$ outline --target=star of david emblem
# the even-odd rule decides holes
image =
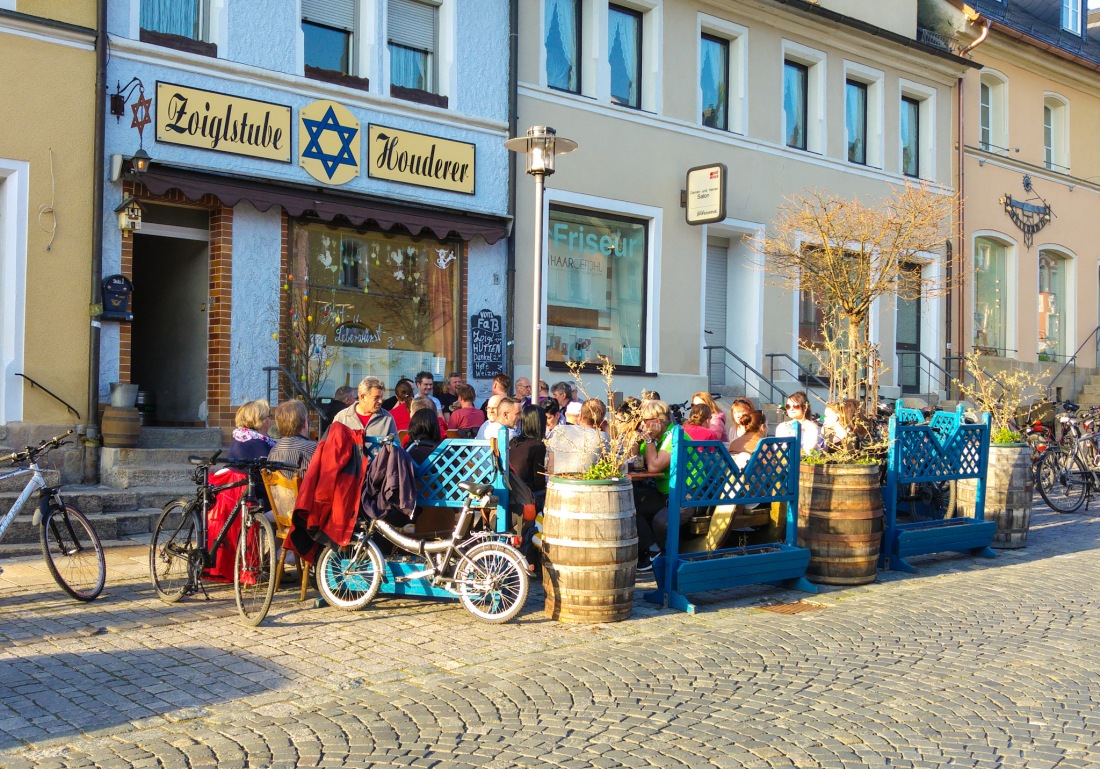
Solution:
[[[139,99],[134,102],[131,107],[133,113],[132,128],[138,128],[139,136],[143,138],[143,128],[151,122],[150,111],[152,100],[146,97],[143,88],[139,93]]]
[[[302,117],[302,122],[310,138],[302,154],[302,158],[315,159],[321,163],[330,180],[340,165],[357,166],[357,160],[351,150],[351,143],[358,132],[359,128],[343,126],[338,122],[333,106],[329,107],[320,121]],[[330,131],[334,132],[342,145],[335,154],[326,154],[320,145],[320,140],[325,133]]]

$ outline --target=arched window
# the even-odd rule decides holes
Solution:
[[[981,149],[999,154],[1008,154],[1007,105],[1007,80],[992,72],[983,72],[980,77],[980,95],[979,118],[980,125],[979,140]]]
[[[988,355],[1005,356],[1008,344],[1008,316],[1010,299],[1008,284],[1008,249],[1005,244],[988,237],[978,237],[974,243],[974,297],[973,346],[982,350]]]
[[[1044,163],[1047,169],[1063,173],[1068,173],[1070,169],[1068,131],[1068,103],[1061,97],[1048,93],[1044,98],[1043,115]]]
[[[1068,355],[1068,309],[1070,298],[1067,290],[1070,261],[1066,256],[1056,251],[1044,249],[1040,251],[1038,266],[1038,344],[1037,348],[1040,360],[1060,360]]]

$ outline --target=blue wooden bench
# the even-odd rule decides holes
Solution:
[[[989,415],[985,413],[982,424],[965,424],[963,407],[960,403],[955,412],[936,411],[926,424],[920,411],[905,408],[899,400],[889,426],[889,448],[886,483],[883,492],[885,527],[879,567],[914,572],[915,568],[905,559],[912,556],[947,551],[958,551],[984,557],[995,557],[996,553],[990,548],[997,522],[983,520],[990,430]],[[897,523],[898,485],[925,482],[954,481],[969,478],[977,479],[974,516],[905,523]]]
[[[495,441],[472,439],[446,439],[421,463],[413,462],[416,474],[418,507],[461,508],[467,495],[457,485],[463,481],[492,485],[499,502],[495,528],[499,532],[507,531],[510,521],[507,513],[509,498],[505,481],[508,470],[507,447],[507,431],[502,427]],[[416,579],[406,582],[397,582],[395,578],[423,570],[423,562],[409,561],[395,561],[387,559],[380,592],[388,594],[423,596],[454,599],[455,595],[447,591],[435,589],[423,579]],[[383,438],[365,437],[368,454],[372,456],[379,451]]]
[[[801,458],[799,437],[764,439],[759,443],[743,471],[736,465],[725,444],[719,441],[690,441],[680,428],[674,428],[670,474],[669,521],[664,553],[653,562],[658,589],[643,596],[647,601],[693,613],[697,607],[686,598],[691,593],[759,583],[769,583],[813,593],[818,591],[804,576],[810,560],[810,550],[796,546],[797,528],[798,477]],[[781,503],[785,506],[786,526],[784,541],[772,543],[688,553],[680,552],[679,527],[674,522],[689,519],[678,514],[685,509],[730,505],[751,505]]]

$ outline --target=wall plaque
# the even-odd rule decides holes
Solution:
[[[369,128],[369,145],[367,155],[367,169],[369,177],[469,194],[475,193],[475,167],[476,145],[372,124]]]
[[[291,107],[163,82],[156,82],[156,141],[290,163]]]

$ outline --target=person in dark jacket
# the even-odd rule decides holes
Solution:
[[[410,420],[407,432],[409,442],[407,451],[413,462],[422,463],[442,441],[442,436],[439,429],[439,420],[432,408],[423,408],[414,412]]]
[[[233,439],[226,456],[231,460],[246,460],[266,458],[276,441],[267,435],[272,419],[269,403],[264,398],[245,403],[239,408],[235,417],[235,428],[232,435]]]
[[[546,424],[546,415],[539,406],[529,405],[522,409],[520,421],[520,434],[510,442],[508,454],[510,468],[524,481],[534,494],[538,508],[541,509],[546,489],[546,457],[547,451],[544,439]]]

